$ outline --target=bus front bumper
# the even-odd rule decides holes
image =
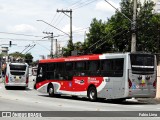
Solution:
[[[28,87],[28,84],[24,83],[6,83],[5,86],[19,86],[24,87]]]

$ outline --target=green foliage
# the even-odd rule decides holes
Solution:
[[[31,53],[23,54],[19,52],[15,52],[8,55],[11,56],[15,59],[13,60],[20,59],[24,59],[27,64],[28,62],[29,66],[33,61],[33,55],[32,57]]]
[[[8,55],[11,56],[15,58],[25,58],[25,55],[19,52],[15,52]]]
[[[80,51],[84,51],[84,53],[95,53],[116,52],[129,52],[131,49],[131,39],[133,31],[132,30],[132,23],[130,20],[132,20],[133,16],[133,0],[121,0],[120,6],[120,10],[115,12],[115,14],[111,16],[111,18],[106,21],[98,20],[95,17],[92,21],[90,25],[89,32],[87,35],[87,38],[84,43],[76,42],[78,43],[73,44],[73,47],[69,47],[65,48],[66,53],[70,53],[68,52],[74,49],[75,50],[76,49]],[[153,11],[154,6],[154,2],[150,1],[146,1],[143,3],[138,2],[138,4],[139,12],[137,8],[136,32],[137,38],[137,51],[141,51],[152,52],[156,53],[159,52],[160,54],[160,14],[154,14]],[[129,21],[126,17],[125,18],[122,14],[122,13],[130,19]]]
[[[33,61],[33,55],[32,57],[31,53],[27,53],[25,56],[25,62],[29,64],[30,65]]]

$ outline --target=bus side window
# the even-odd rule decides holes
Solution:
[[[100,75],[100,61],[89,61],[88,64],[88,72],[89,70],[88,74],[91,75],[89,76]]]
[[[49,79],[54,79],[56,77],[54,77],[55,63],[48,63],[47,66],[46,71],[47,77],[46,75],[47,79],[51,80]]]
[[[64,78],[64,64],[62,63],[56,63],[56,71],[55,71],[57,79],[59,80],[63,80]]]
[[[66,62],[65,65],[65,71],[66,69],[65,74],[65,78],[68,80],[72,80],[74,73],[74,66],[73,62]]]
[[[116,59],[106,59],[101,61],[101,72],[103,76],[108,77],[122,77],[123,75],[123,70],[124,62],[124,58],[118,58]]]
[[[85,76],[86,72],[85,74],[86,70],[85,72],[86,62],[84,61],[77,61],[79,62],[75,62],[75,69],[76,73],[75,71],[75,76]]]

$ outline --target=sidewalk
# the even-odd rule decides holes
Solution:
[[[158,98],[137,98],[137,100],[143,103],[144,101],[144,103],[155,104],[160,104],[160,99]]]

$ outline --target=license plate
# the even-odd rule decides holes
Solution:
[[[16,76],[15,80],[19,80],[19,76]]]

